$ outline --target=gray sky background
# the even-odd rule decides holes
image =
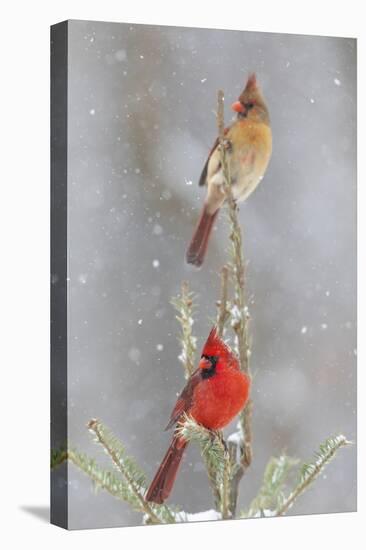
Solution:
[[[74,21],[69,24],[69,154],[68,158],[69,304],[69,442],[108,465],[108,459],[91,440],[85,424],[92,416],[102,419],[123,442],[151,479],[172,437],[163,431],[176,398],[184,383],[177,339],[178,329],[169,299],[178,293],[182,279],[188,279],[199,300],[195,326],[199,352],[209,331],[219,287],[219,269],[226,260],[227,227],[224,214],[220,216],[204,267],[199,272],[188,269],[183,260],[186,249],[205,193],[196,185],[206,156],[216,136],[215,110],[217,89],[226,90],[226,121],[230,122],[229,104],[239,96],[249,71],[256,71],[270,110],[273,134],[273,156],[264,180],[240,210],[240,219],[244,228],[251,316],[254,417],[254,463],[241,485],[239,508],[244,508],[257,493],[267,459],[283,450],[305,461],[326,437],[339,433],[356,440],[356,43],[351,39]],[[353,448],[342,451],[324,474],[291,510],[292,514],[326,513],[356,509],[356,452]],[[140,524],[141,516],[103,492],[94,496],[90,480],[69,466],[69,517],[71,529]],[[170,500],[191,513],[212,508],[212,498],[198,449],[193,446],[188,450]]]

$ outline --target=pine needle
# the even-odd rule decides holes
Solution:
[[[176,318],[181,326],[181,334],[179,338],[182,350],[179,359],[183,363],[185,374],[185,378],[188,379],[195,369],[196,338],[193,336],[192,329],[194,322],[193,315],[195,294],[189,290],[188,282],[182,282],[181,290],[181,294],[170,300],[177,312]]]
[[[215,504],[220,510],[224,519],[231,517],[231,513],[229,509],[230,487],[229,488],[232,472],[230,457],[228,452],[221,432],[212,431],[195,422],[193,418],[185,414],[176,429],[176,434],[181,437],[190,442],[197,442],[200,446],[202,456],[205,462],[210,483],[214,493],[215,500]]]
[[[268,510],[272,511],[277,509],[282,505],[284,498],[283,493],[284,485],[287,480],[289,474],[292,469],[299,461],[284,454],[277,457],[271,457],[265,469],[261,487],[257,495],[250,504],[249,509],[241,514],[241,517],[255,517],[269,515],[274,513],[268,514]]]
[[[102,446],[111,459],[113,463],[122,476],[123,482],[126,489],[123,496],[124,500],[127,500],[133,508],[143,512],[149,519],[150,523],[174,523],[174,515],[166,505],[154,505],[145,501],[144,496],[146,489],[146,479],[144,474],[133,458],[127,455],[123,444],[98,420],[93,419],[88,424],[88,428],[95,436],[96,441]]]
[[[324,443],[320,445],[319,451],[315,454],[315,458],[312,462],[303,464],[300,470],[299,481],[295,488],[276,511],[275,515],[280,516],[285,514],[293,504],[298,497],[312,484],[322,471],[327,464],[333,459],[340,448],[352,444],[342,434],[337,436],[328,438]]]

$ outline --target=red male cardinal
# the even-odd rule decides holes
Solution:
[[[231,107],[238,114],[234,123],[224,130],[227,146],[227,152],[226,156],[231,180],[233,197],[237,201],[244,201],[254,190],[265,173],[272,151],[272,137],[268,110],[256,80],[256,76],[252,74],[248,79],[246,86],[239,98]],[[200,186],[207,185],[207,195],[193,236],[186,254],[187,262],[198,267],[202,265],[215,218],[225,199],[223,174],[220,160],[219,139],[217,138],[205,164],[199,182]]]
[[[193,417],[196,422],[209,429],[216,430],[223,428],[242,410],[246,403],[249,395],[250,381],[249,377],[240,371],[238,360],[234,354],[219,336],[215,327],[211,331],[203,349],[200,362],[198,367],[191,376],[179,397],[173,410],[166,430],[170,428],[181,420],[184,413]],[[168,450],[147,492],[145,499],[159,504],[163,503],[170,495],[184,451],[188,443],[184,438],[174,434]]]

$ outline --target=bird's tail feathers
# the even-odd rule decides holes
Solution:
[[[197,267],[201,266],[205,257],[210,236],[214,222],[217,216],[219,209],[213,213],[209,213],[206,205],[204,205],[202,210],[193,235],[186,254],[186,259],[187,263],[195,265]]]
[[[145,501],[161,504],[168,498],[171,492],[177,473],[180,464],[186,447],[188,442],[181,438],[174,436],[172,441],[152,482],[145,497]]]

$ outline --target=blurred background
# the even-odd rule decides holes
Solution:
[[[85,425],[92,416],[101,419],[120,438],[151,480],[172,436],[163,431],[178,393],[184,385],[183,369],[179,361],[178,327],[170,299],[179,292],[182,280],[188,279],[199,300],[194,327],[200,352],[210,328],[219,289],[219,272],[227,257],[228,230],[225,215],[220,215],[204,266],[200,271],[189,269],[184,262],[184,252],[193,230],[205,193],[196,183],[217,133],[215,116],[217,89],[225,89],[227,124],[231,118],[229,107],[243,89],[249,71],[255,71],[269,106],[273,135],[273,155],[265,177],[253,195],[240,208],[248,270],[252,341],[254,461],[242,482],[238,510],[246,507],[257,493],[268,457],[283,452],[307,461],[325,438],[340,433],[355,441],[356,433],[356,41],[352,39],[73,21],[69,23],[69,114],[68,189],[69,283],[68,340],[69,442],[109,466],[109,460],[91,439]],[[309,514],[356,510],[356,452],[354,447],[342,450],[317,482],[292,508],[289,514]],[[94,496],[90,480],[70,465],[69,470],[69,527],[82,528],[141,524],[141,515],[131,511],[129,506],[102,492]],[[170,500],[190,512],[199,512],[214,506],[198,447],[192,446],[188,450]]]

